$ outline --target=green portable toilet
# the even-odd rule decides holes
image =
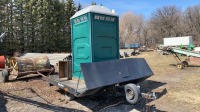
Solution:
[[[110,60],[119,59],[119,28],[118,15],[109,9],[105,7],[97,5],[92,5],[81,10],[71,17],[72,45],[72,73],[74,78],[79,78],[83,79],[83,75],[81,73],[80,63],[87,63],[103,61]]]

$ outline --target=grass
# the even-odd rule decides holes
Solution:
[[[144,52],[143,54],[142,52],[140,56],[135,56],[132,58],[145,58],[154,73],[154,76],[150,77],[148,80],[158,81],[167,84],[160,88],[166,89],[165,88],[167,89],[167,94],[166,94],[152,103],[158,108],[161,110],[178,112],[176,111],[186,111],[184,112],[191,111],[199,111],[200,109],[200,67],[188,67],[182,70],[177,69],[175,65],[178,64],[172,55],[165,56],[161,54],[160,56],[158,52]],[[186,57],[182,56],[181,59],[184,60],[188,57]]]

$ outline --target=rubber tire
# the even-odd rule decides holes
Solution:
[[[162,51],[159,52],[160,55],[164,55],[164,52]]]
[[[8,82],[9,78],[9,74],[7,69],[3,69],[2,72],[2,82],[4,83]]]
[[[134,84],[127,84],[127,86],[126,84],[124,88],[125,90],[125,95],[127,102],[129,102],[131,104],[135,104],[140,100],[141,96],[139,88]],[[130,96],[130,92],[133,92],[134,96]]]
[[[53,68],[53,71],[50,73],[53,74],[55,73],[55,67],[52,65],[50,65],[50,69]]]
[[[75,99],[75,96],[73,94],[69,93],[65,93],[65,98],[67,101],[71,101]]]
[[[184,61],[181,63],[185,66],[183,67],[188,67],[188,65],[189,65],[187,61]]]
[[[54,84],[49,83],[48,84],[50,87],[55,85],[52,85]]]

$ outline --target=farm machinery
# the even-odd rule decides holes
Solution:
[[[5,68],[6,60],[5,62],[5,57],[4,56],[0,56],[0,69],[4,69]]]
[[[5,59],[8,61],[6,62],[4,58],[4,63],[2,64],[2,68],[6,68],[2,70],[2,82],[4,82],[4,83],[9,81],[9,79],[14,80],[21,77],[31,74],[37,74],[39,71],[39,73],[48,74],[54,73],[55,69],[54,70],[54,66],[51,65],[48,57],[46,56],[40,56],[32,58],[27,58],[13,57],[9,59]],[[2,61],[3,63],[3,58]]]
[[[192,64],[196,65],[200,65],[200,53],[195,52],[187,49],[186,51],[186,49],[176,48],[168,48],[167,51],[171,53],[174,57],[177,62],[177,65],[176,65],[178,69],[183,69],[183,68],[188,66],[189,65],[188,61],[189,62]],[[181,60],[180,55],[184,55],[187,56],[187,59],[183,60]]]
[[[166,55],[170,55],[171,53],[177,62],[176,67],[179,69],[183,69],[183,68],[188,66],[189,64],[189,63],[193,65],[200,65],[200,53],[198,52],[199,50],[200,52],[199,47],[195,47],[193,44],[193,40],[192,36],[186,36],[182,37],[175,37],[165,38],[163,39],[164,43],[164,45],[160,45],[160,47],[158,45],[158,48],[163,47],[162,48],[161,54]],[[179,57],[183,55],[188,57],[184,60],[183,60],[181,59],[183,58]]]

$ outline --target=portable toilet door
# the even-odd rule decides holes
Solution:
[[[103,61],[110,60],[119,59],[119,22],[118,15],[107,8],[102,6],[97,5],[93,5],[88,7],[87,7],[79,11],[73,16],[72,15],[71,20],[72,40],[71,38],[72,44],[72,73],[74,78],[79,78],[83,79],[83,75],[81,73],[80,63],[87,63]]]

